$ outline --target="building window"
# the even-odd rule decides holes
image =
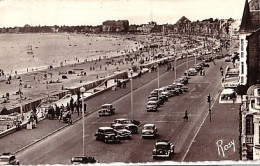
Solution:
[[[254,132],[253,120],[253,116],[252,115],[248,115],[247,117],[246,115],[246,135],[253,135],[254,134],[253,130]]]
[[[241,62],[241,74],[244,74],[244,62]]]
[[[244,39],[241,39],[241,51],[244,51]]]
[[[241,83],[244,83],[244,78],[245,77],[241,76]]]
[[[244,58],[244,52],[241,52],[241,58]]]

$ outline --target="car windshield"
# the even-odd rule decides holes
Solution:
[[[109,105],[105,105],[101,107],[103,108],[101,109],[108,109],[112,107]]]
[[[118,130],[126,128],[123,126],[116,126],[115,129]]]
[[[147,130],[153,130],[153,126],[145,126],[144,129]]]
[[[7,158],[0,158],[0,162],[9,162],[9,159]]]
[[[106,132],[104,133],[109,134],[114,133],[114,130],[113,129],[109,129],[104,131]]]
[[[153,106],[157,104],[155,103],[153,103],[149,102],[148,104],[149,106]]]
[[[131,121],[129,120],[125,120],[121,122],[124,124],[131,124]]]
[[[156,149],[167,150],[167,145],[163,145],[159,144],[160,145],[156,145]]]

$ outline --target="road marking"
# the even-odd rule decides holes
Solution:
[[[199,127],[190,144],[189,145],[188,149],[187,150],[182,159],[182,163],[183,162],[187,155],[190,149],[192,144],[195,140],[195,139],[201,128],[208,116],[209,112],[208,110],[207,113],[205,117]],[[218,97],[220,93],[219,91],[216,95],[216,97],[215,97],[210,109],[212,109],[212,108],[217,100]]]

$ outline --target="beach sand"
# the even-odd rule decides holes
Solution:
[[[4,70],[5,73],[14,75],[16,70],[18,74],[26,73],[28,68],[28,72],[32,71],[44,69],[51,65],[54,66],[58,66],[62,65],[73,64],[77,62],[81,62],[85,60],[89,60],[106,57],[117,56],[123,53],[127,50],[136,49],[136,42],[112,36],[98,35],[93,35],[89,36],[81,34],[54,33],[50,33],[44,34],[39,33],[35,34],[0,34],[0,69]]]

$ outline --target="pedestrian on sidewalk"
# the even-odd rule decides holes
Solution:
[[[87,107],[86,103],[84,103],[84,113],[86,113]]]
[[[56,108],[56,116],[59,120],[60,111],[60,107],[58,106],[56,105],[58,104],[55,104]]]
[[[77,102],[76,105],[76,110],[78,114],[79,117],[79,102]]]
[[[74,112],[74,100],[71,96],[70,103],[70,104],[72,115]]]

